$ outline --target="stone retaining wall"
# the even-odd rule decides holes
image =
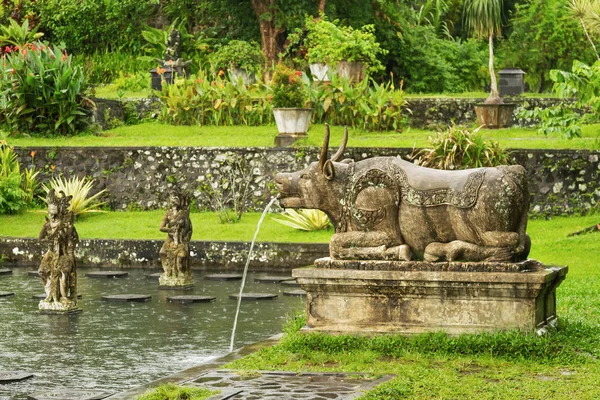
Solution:
[[[153,268],[160,268],[159,250],[164,242],[159,240],[118,240],[84,239],[79,242],[76,252],[78,266],[93,267]],[[289,271],[294,268],[312,265],[315,259],[330,255],[328,243],[309,243],[305,244],[287,243],[256,243],[249,267],[253,271]],[[248,242],[192,241],[190,245],[191,265],[192,269],[244,270],[250,246]],[[0,238],[0,259],[4,259],[6,264],[38,266],[47,247],[38,240],[30,238]]]
[[[105,199],[113,210],[165,208],[168,193],[174,182],[181,182],[182,187],[194,192],[198,207],[208,207],[198,196],[198,178],[217,183],[233,173],[224,162],[235,157],[250,163],[250,197],[247,204],[251,210],[262,210],[268,201],[275,193],[273,177],[276,172],[300,170],[318,158],[318,149],[270,148],[234,149],[228,148],[169,147],[111,148],[53,148],[49,147],[27,148],[15,148],[23,168],[33,166],[42,171],[39,178],[44,182],[53,175],[73,175],[93,177],[97,182],[94,190],[107,189]],[[584,213],[597,206],[600,200],[599,160],[600,152],[584,150],[514,150],[511,155],[528,170],[532,198],[531,213],[536,216]],[[344,156],[356,160],[377,156],[407,156],[413,149],[383,148],[348,148]]]
[[[450,125],[451,123],[460,124],[470,124],[476,122],[474,106],[483,102],[482,98],[412,98],[407,98],[407,109],[411,111],[406,113],[408,125],[415,127],[424,127],[433,128]],[[108,129],[128,118],[153,118],[160,112],[161,104],[157,98],[112,100],[95,98],[96,108],[92,113],[94,122],[98,123],[103,129]],[[522,108],[531,110],[537,107],[545,108],[566,102],[574,102],[569,99],[547,98],[531,98],[516,97],[504,99],[506,103],[514,103],[518,104],[515,114]],[[515,118],[514,125],[519,126],[533,126],[537,121],[529,119]]]

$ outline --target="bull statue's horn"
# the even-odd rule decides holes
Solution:
[[[326,122],[325,127],[325,133],[324,140],[319,159],[319,170],[323,172],[324,165],[328,158],[328,149],[330,134],[330,129],[328,124]]]
[[[341,144],[339,148],[336,153],[332,156],[331,160],[335,162],[339,161],[341,159],[346,148],[347,143],[348,139],[348,132],[347,125],[344,130],[344,136]]]

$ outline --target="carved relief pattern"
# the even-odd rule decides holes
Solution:
[[[390,161],[388,161],[388,167],[401,189],[401,195],[402,201],[405,201],[412,205],[424,207],[429,207],[441,205],[450,205],[460,208],[469,208],[475,205],[478,197],[478,193],[484,179],[485,174],[485,170],[481,169],[470,174],[462,190],[458,191],[451,188],[443,188],[427,190],[419,190],[412,187],[409,183],[406,173],[402,168]]]

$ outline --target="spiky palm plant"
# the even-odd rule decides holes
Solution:
[[[571,0],[569,4],[570,14],[580,21],[583,30],[588,41],[589,41],[598,60],[600,60],[600,56],[595,45],[595,44],[590,35],[590,31],[596,35],[600,35],[600,0]]]
[[[291,209],[286,209],[280,218],[273,218],[274,221],[293,228],[301,230],[310,231],[327,229],[330,225],[330,221],[327,215],[322,211],[314,209],[301,209],[297,210]]]
[[[495,35],[499,35],[501,32],[503,0],[465,0],[464,7],[464,21],[468,31],[476,37],[481,38],[487,37],[489,45],[489,69],[491,81],[491,89],[490,96],[486,99],[485,104],[499,104],[503,102],[499,95],[497,82],[494,70],[494,63],[493,40]]]
[[[96,201],[106,190],[104,189],[92,196],[88,197],[94,183],[93,179],[88,180],[87,178],[79,178],[75,176],[70,179],[68,179],[61,177],[55,177],[50,180],[47,187],[44,183],[42,186],[43,190],[47,193],[53,188],[57,193],[62,192],[68,196],[73,196],[69,209],[75,216],[89,212],[99,212],[99,207],[106,203]]]

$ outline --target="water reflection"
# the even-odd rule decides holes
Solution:
[[[79,279],[80,306],[84,311],[80,314],[68,316],[42,315],[37,311],[38,300],[31,297],[43,291],[39,278],[28,276],[27,269],[15,269],[13,275],[0,276],[0,291],[14,291],[16,296],[0,299],[0,370],[22,370],[36,373],[35,378],[28,381],[0,386],[0,399],[26,399],[28,393],[62,387],[101,389],[118,392],[194,365],[227,352],[236,302],[228,298],[229,294],[239,292],[239,281],[212,281],[203,279],[203,273],[195,273],[196,287],[189,291],[158,290],[158,280],[147,279],[145,275],[153,271],[131,271],[129,277],[116,279],[90,279],[83,274],[92,270],[80,270]],[[254,274],[250,274],[245,291],[277,293],[279,297],[274,300],[242,302],[240,311],[236,347],[264,339],[279,332],[287,314],[304,308],[303,298],[283,296],[281,291],[288,290],[285,286],[252,282]],[[101,301],[101,294],[152,294],[152,300],[142,303],[126,303]],[[217,297],[214,303],[179,304],[167,302],[166,297],[179,294],[211,295]]]

